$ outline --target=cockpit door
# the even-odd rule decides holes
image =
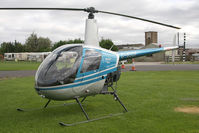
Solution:
[[[78,79],[82,79],[80,80],[83,81],[90,79],[90,75],[96,75],[94,74],[100,71],[100,65],[102,57],[100,52],[94,49],[89,49],[85,48],[84,50],[83,48],[83,56],[81,62],[80,67],[78,71]]]
[[[66,46],[58,48],[55,50],[43,61],[38,70],[35,77],[36,82],[36,86],[38,87],[53,86],[69,84],[74,82],[77,74],[78,68],[79,68],[82,55],[82,46],[77,45],[73,46],[69,45],[68,47]]]

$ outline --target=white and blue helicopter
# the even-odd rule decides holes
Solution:
[[[94,13],[102,13],[116,15],[136,19],[165,26],[172,28],[179,29],[181,28],[170,25],[132,16],[121,14],[104,11],[99,11],[92,7],[83,9],[79,8],[0,8],[0,10],[58,10],[81,11],[89,12],[88,19],[86,19],[85,38],[84,44],[69,44],[59,47],[52,52],[41,64],[38,69],[36,73],[35,80],[35,88],[37,93],[43,97],[49,99],[43,108],[47,107],[51,100],[56,100],[61,101],[75,99],[80,106],[87,120],[75,123],[70,124],[66,124],[62,122],[58,123],[63,126],[70,126],[110,117],[115,115],[110,115],[103,117],[95,119],[90,119],[83,107],[82,104],[86,97],[99,94],[110,94],[114,96],[116,101],[120,103],[126,112],[128,111],[127,109],[119,98],[116,92],[116,86],[113,85],[120,79],[121,71],[119,62],[123,60],[130,59],[142,56],[150,55],[156,53],[168,50],[173,50],[178,48],[177,46],[169,47],[156,48],[135,50],[127,51],[115,52],[99,47],[98,32],[97,23],[94,17]],[[23,109],[16,109],[19,111],[23,111]],[[78,99],[83,98],[81,101]]]

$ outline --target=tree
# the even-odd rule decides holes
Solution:
[[[9,53],[14,52],[14,45],[10,42],[4,42],[1,44],[1,48],[0,51],[2,54],[5,53]]]
[[[55,49],[61,46],[66,44],[66,41],[64,41],[60,40],[60,41],[55,43],[52,48],[51,50],[53,51]]]
[[[38,41],[37,35],[34,33],[32,33],[26,40],[25,44],[26,48],[26,51],[31,52],[36,52],[37,51]]]
[[[20,52],[24,52],[25,50],[24,44],[23,46],[19,41],[18,43],[15,39],[15,42],[3,42],[1,45],[0,52],[1,54],[6,53],[8,53],[17,52],[15,53]]]
[[[74,44],[83,43],[84,41],[79,38],[79,39],[70,40],[66,40],[64,41],[60,40],[60,41],[55,43],[52,48],[52,50],[53,50],[63,45],[68,44]]]
[[[50,51],[51,47],[51,40],[48,38],[39,37],[37,41],[38,42],[37,51],[40,52],[46,52]]]
[[[49,38],[39,37],[38,39],[37,34],[33,33],[26,39],[25,45],[27,53],[28,52],[45,52],[50,51],[51,47],[51,40]]]
[[[112,41],[113,40],[108,39],[104,39],[102,38],[100,42],[98,43],[100,43],[100,47],[107,49],[110,49],[110,47],[112,51],[118,51],[118,47],[115,45],[114,44]]]
[[[14,51],[12,52],[24,52],[25,50],[25,46],[23,45],[19,42],[18,43],[15,39],[14,46]]]

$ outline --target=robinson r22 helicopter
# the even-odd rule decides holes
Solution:
[[[63,126],[70,126],[110,117],[115,115],[110,115],[103,117],[95,119],[90,119],[88,115],[83,108],[82,103],[86,97],[99,94],[110,94],[114,96],[116,101],[120,103],[126,112],[128,111],[127,109],[119,98],[116,92],[116,87],[112,84],[120,79],[121,71],[119,61],[138,57],[163,51],[169,50],[173,50],[178,48],[177,46],[136,50],[116,52],[104,49],[99,47],[98,34],[97,22],[94,18],[94,13],[101,13],[114,15],[126,17],[157,24],[172,28],[179,29],[181,28],[170,25],[154,21],[132,16],[116,13],[104,11],[97,10],[92,7],[83,9],[81,8],[0,8],[0,10],[52,10],[81,11],[88,12],[88,19],[86,19],[85,38],[84,44],[77,44],[65,45],[58,48],[53,51],[41,64],[38,69],[36,73],[35,80],[35,89],[38,94],[45,98],[49,99],[43,108],[47,107],[51,100],[66,100],[75,99],[81,108],[87,120],[70,124],[66,124],[62,122],[58,123]],[[23,111],[23,109],[16,109],[19,111]],[[108,88],[113,89],[110,92]],[[79,98],[83,98],[80,102]]]

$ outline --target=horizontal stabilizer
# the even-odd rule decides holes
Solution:
[[[130,59],[142,56],[150,55],[156,53],[164,51],[175,50],[173,49],[178,49],[178,46],[173,46],[169,47],[155,48],[144,49],[134,50],[126,51],[122,51],[118,52],[119,56],[119,60],[121,61],[122,60]]]

